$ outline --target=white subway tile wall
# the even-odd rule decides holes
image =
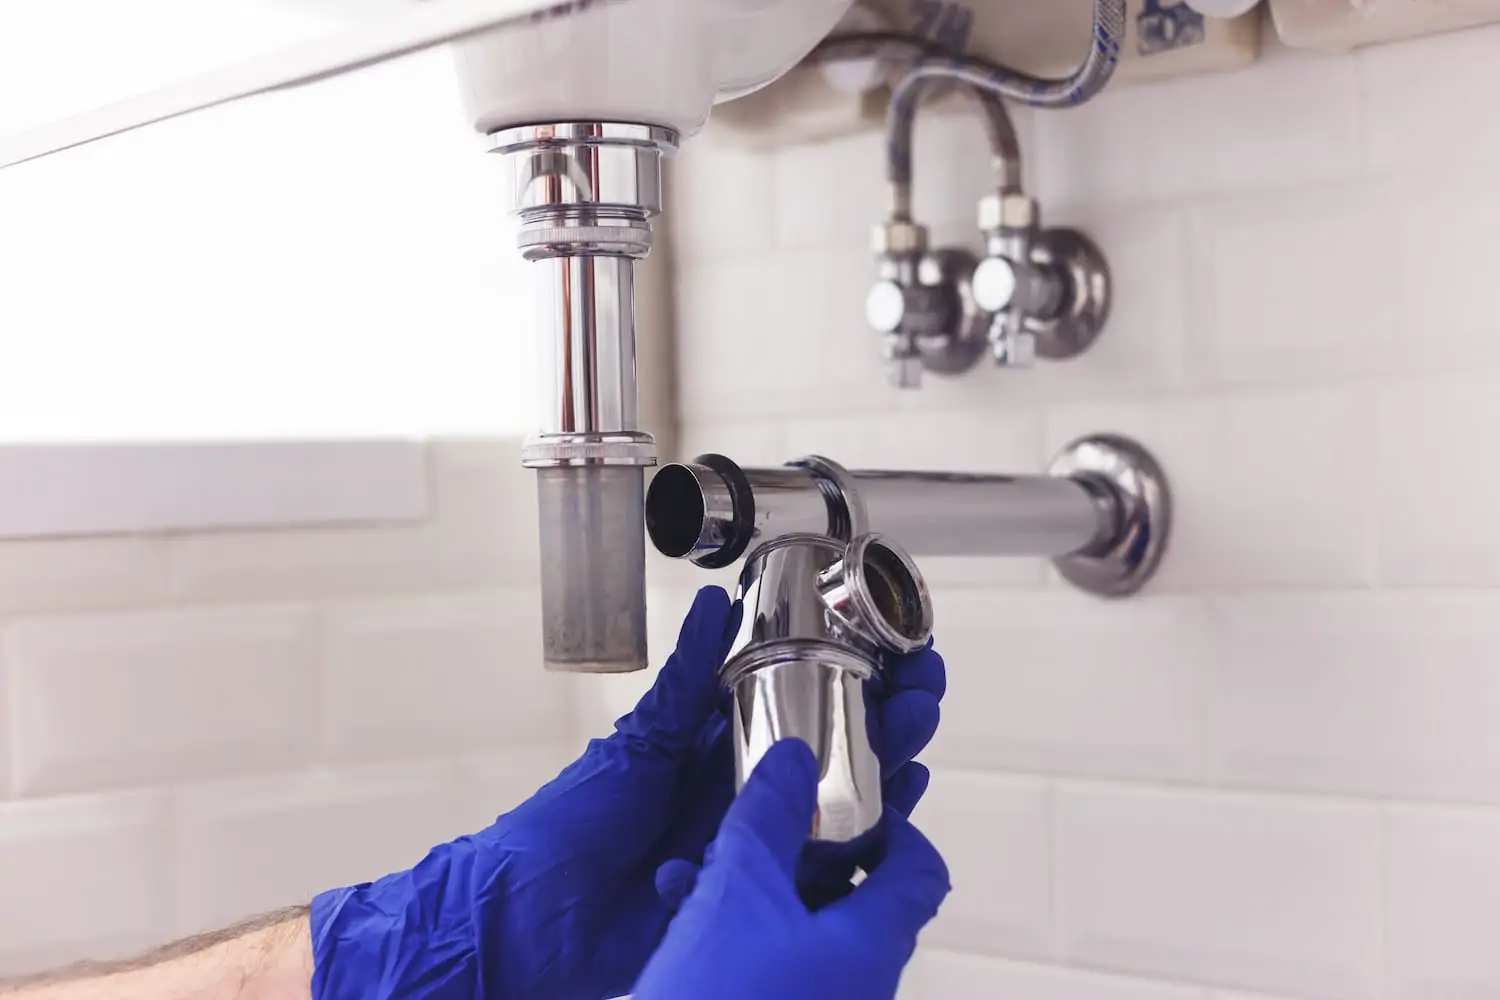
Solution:
[[[359,882],[417,862],[431,846],[456,835],[451,821],[453,770],[449,762],[436,760],[365,769],[353,768],[221,781],[204,787],[188,786],[178,791],[181,931],[194,932],[225,926],[243,912],[270,911],[291,901],[309,899],[322,888]]]
[[[481,828],[557,773],[576,751],[572,689],[541,667],[534,490],[517,457],[518,441],[436,441],[427,446],[433,513],[424,522],[385,526],[22,542],[0,544],[0,977],[86,958],[109,958],[279,907],[305,903],[319,890],[379,876],[415,864],[432,845]]]
[[[1112,787],[1065,787],[1056,792],[1055,843],[1061,956],[1088,966],[1323,997],[1365,997],[1376,988],[1379,965],[1380,824],[1377,806]]]
[[[923,940],[936,947],[1029,958],[1050,958],[1053,920],[1050,878],[1050,852],[1049,789],[1045,781],[974,773],[942,773],[927,795],[924,806],[937,843],[949,865],[955,889],[936,921],[927,930]]]
[[[1117,310],[1097,347],[1082,359],[1018,372],[985,368],[901,394],[885,385],[877,337],[863,326],[862,298],[873,271],[866,235],[886,210],[881,136],[871,133],[769,153],[741,151],[711,128],[676,161],[673,197],[684,445],[764,464],[818,451],[847,464],[1035,472],[1072,436],[1104,430],[1136,435],[1164,461],[1180,503],[1169,562],[1147,596],[1108,604],[1073,593],[1038,561],[929,560],[950,690],[942,730],[928,754],[933,788],[915,816],[951,859],[956,891],[927,934],[902,991],[905,1000],[1224,1000],[1500,998],[1500,710],[1500,528],[1490,509],[1500,478],[1492,430],[1500,419],[1500,322],[1488,297],[1499,208],[1500,123],[1443,94],[1494,90],[1497,27],[1342,54],[1291,52],[1275,44],[1246,72],[1119,90],[1073,112],[1018,113],[1027,175],[1049,222],[1081,226],[1102,241],[1117,280]],[[973,210],[988,181],[982,128],[962,109],[922,119],[916,144],[916,212],[940,238],[979,247]]]
[[[534,590],[458,596],[391,599],[330,610],[327,614],[326,685],[322,698],[328,753],[339,758],[382,758],[441,750],[455,753],[492,746],[497,730],[516,742],[538,742],[561,737],[557,720],[568,715],[566,692],[559,675],[535,676],[542,649],[534,624],[540,620],[540,598]]]
[[[1391,806],[1387,812],[1386,873],[1390,903],[1387,930],[1389,941],[1387,997],[1397,1000],[1425,1000],[1436,997],[1476,998],[1500,995],[1500,951],[1495,948],[1492,932],[1500,923],[1500,818],[1493,811],[1455,808]]]
[[[174,913],[174,834],[169,793],[153,790],[110,794],[97,794],[0,804],[0,959],[0,968],[10,971],[44,968],[85,957],[101,959],[120,956],[154,943],[171,932]]]
[[[945,1000],[1207,1000],[1204,990],[1140,979],[1100,974],[926,948],[910,966],[902,984],[901,1000],[941,997]],[[1246,997],[1233,1000],[1256,1000]]]
[[[299,607],[269,606],[226,610],[120,613],[106,617],[81,616],[18,624],[6,636],[17,747],[14,765],[17,793],[24,796],[76,793],[102,787],[139,785],[156,780],[192,779],[225,772],[268,770],[310,763],[317,713],[315,622],[311,613]]]

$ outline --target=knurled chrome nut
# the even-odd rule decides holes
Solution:
[[[928,232],[927,227],[908,221],[889,221],[874,228],[872,232],[872,250],[878,255],[913,255],[925,252],[928,245]]]
[[[1038,225],[1040,213],[1036,200],[1022,193],[998,193],[985,196],[978,204],[978,227],[985,232],[1001,229],[1026,229]]]
[[[651,434],[635,431],[542,434],[526,440],[522,447],[522,466],[528,468],[545,468],[579,466],[634,466],[647,467],[656,465],[656,444]]]

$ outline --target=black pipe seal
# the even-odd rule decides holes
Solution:
[[[694,463],[710,469],[723,479],[730,493],[734,510],[731,539],[726,545],[710,555],[692,560],[701,567],[708,569],[721,569],[729,567],[745,554],[753,538],[755,526],[755,509],[753,491],[741,467],[725,456],[717,454],[705,454],[693,459]]]

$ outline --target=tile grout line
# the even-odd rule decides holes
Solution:
[[[1059,831],[1058,784],[1049,780],[1046,785],[1046,840],[1048,872],[1050,955],[1058,963],[1066,966],[1067,958],[1064,937],[1066,923],[1063,912],[1063,902],[1060,884],[1062,864]]]
[[[1390,966],[1389,927],[1390,922],[1389,847],[1389,803],[1380,803],[1377,813],[1377,919],[1375,930],[1376,963],[1373,995],[1378,1000],[1385,1000],[1390,994],[1389,971]]]

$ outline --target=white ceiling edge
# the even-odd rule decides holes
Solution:
[[[0,444],[0,540],[262,528],[284,528],[420,521],[430,514],[425,447],[421,442],[404,440],[121,444]]]
[[[361,20],[332,35],[248,60],[12,136],[0,136],[0,169],[170,119],[271,91],[305,85],[493,30],[522,26],[537,18],[630,0],[432,0],[403,6],[378,17]]]
[[[356,21],[385,15],[395,11],[407,9],[421,3],[432,3],[436,0],[254,0],[264,7],[290,9],[350,21]]]

